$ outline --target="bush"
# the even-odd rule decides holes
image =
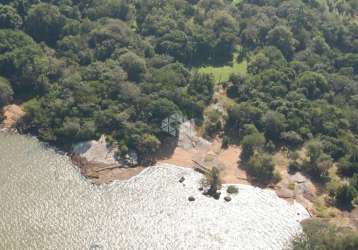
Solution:
[[[358,147],[356,146],[351,146],[349,154],[348,153],[345,157],[341,158],[338,165],[339,171],[342,174],[349,177],[353,176],[356,173],[358,173]]]
[[[222,182],[219,169],[215,167],[214,167],[209,170],[209,171],[205,173],[205,176],[203,180],[202,181],[203,186],[207,188],[207,194],[215,198],[217,196],[219,188],[220,190],[221,188]]]
[[[23,22],[21,17],[12,6],[0,4],[0,28],[3,29],[16,29],[20,27],[21,27],[22,23]]]
[[[249,162],[248,165],[248,173],[256,178],[259,182],[264,183],[271,182],[274,176],[274,165],[273,161],[272,156],[269,155],[264,153],[258,153],[251,157]]]
[[[242,144],[242,148],[243,148],[241,156],[242,160],[246,161],[254,154],[255,150],[261,148],[265,143],[265,138],[262,134],[258,133],[253,133],[255,134],[246,135],[241,142]]]
[[[346,209],[351,209],[353,200],[357,197],[357,191],[353,186],[348,184],[345,184],[339,188],[338,189],[335,196],[336,205],[339,207]]]
[[[141,80],[147,69],[146,68],[146,63],[144,59],[132,52],[128,52],[120,56],[119,60],[120,64],[127,73],[128,75],[128,79],[137,82]]]
[[[344,228],[338,228],[324,221],[315,219],[316,220],[310,220],[303,223],[303,229],[304,233],[294,238],[292,245],[292,250],[309,250],[313,249],[342,250],[353,250],[358,249],[358,235],[350,229]]]
[[[302,144],[303,143],[303,139],[299,134],[294,131],[287,131],[289,132],[285,132],[281,133],[281,138],[285,143],[288,146],[292,147],[296,147]]]
[[[268,141],[265,145],[265,150],[270,153],[274,153],[276,149],[276,148],[275,144],[271,141]]]
[[[7,79],[0,77],[0,108],[5,105],[12,101],[13,95],[13,91],[11,87],[10,83]]]
[[[323,152],[323,146],[321,142],[316,140],[313,140],[307,144],[307,155],[309,159],[309,160],[304,162],[304,170],[310,175],[314,178],[325,181],[328,177],[328,171],[331,167],[333,163],[331,157]]]
[[[288,167],[289,171],[289,173],[293,174],[302,170],[302,168],[301,164],[300,164],[296,161],[294,161],[290,163]]]
[[[236,186],[232,185],[231,185],[227,187],[227,193],[232,194],[236,194],[240,191],[239,190]]]
[[[206,133],[209,137],[213,137],[222,129],[222,125],[221,121],[223,114],[218,110],[211,110],[211,111],[207,113],[206,129]]]
[[[229,137],[225,136],[224,135],[222,143],[222,147],[223,149],[227,149],[229,146],[230,141]]]

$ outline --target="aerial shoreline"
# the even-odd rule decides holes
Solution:
[[[86,248],[94,244],[102,246],[106,249],[110,246],[124,247],[145,246],[151,248],[164,249],[157,244],[174,249],[174,245],[191,248],[195,245],[207,249],[209,244],[216,249],[222,247],[233,248],[238,245],[261,249],[282,249],[294,235],[301,232],[300,220],[305,219],[308,215],[302,206],[290,204],[277,197],[274,192],[244,185],[239,185],[239,194],[231,195],[232,199],[229,203],[223,199],[226,194],[226,184],[222,189],[223,194],[219,200],[204,196],[199,189],[202,176],[191,169],[165,164],[161,164],[146,169],[140,174],[126,181],[115,181],[109,185],[92,185],[82,177],[78,171],[74,171],[67,156],[58,154],[52,149],[43,147],[38,140],[20,135],[3,134],[0,146],[7,155],[0,164],[1,168],[3,183],[12,187],[1,190],[1,208],[12,206],[17,216],[11,218],[13,223],[5,224],[5,241],[1,241],[7,248],[18,249],[22,241],[17,239],[27,239],[29,248],[42,245],[54,248],[70,237],[74,247]],[[10,226],[15,227],[22,224],[22,228],[34,227],[42,229],[37,233],[51,232],[51,238],[44,237],[42,241],[38,241],[29,234],[23,235],[13,232]],[[22,169],[23,161],[12,161],[13,149],[11,145],[16,145],[18,157],[25,157],[29,152],[34,157],[25,162],[26,167]],[[34,209],[30,205],[37,207],[46,206],[45,210],[41,209],[27,219],[28,210]],[[49,214],[56,213],[56,217],[48,220],[42,218]],[[260,236],[260,241],[248,240]],[[188,201],[189,196],[195,197],[195,201]],[[14,191],[18,195],[13,200],[14,195],[9,195]],[[178,182],[184,176],[184,182]],[[7,221],[6,212],[3,221]],[[11,162],[16,165],[8,167]],[[182,241],[184,234],[187,240]],[[170,230],[174,225],[176,230]],[[18,178],[25,175],[25,179]]]
[[[332,250],[358,249],[358,21],[358,0],[68,0],[62,1],[5,0],[0,2],[0,217],[0,249],[56,249],[66,247],[73,249],[236,249],[243,244],[243,249],[281,249],[290,235],[292,246],[284,247],[291,250],[307,248]],[[297,213],[291,207],[297,204],[304,207],[310,218],[301,223]]]
[[[141,166],[131,167],[126,168],[118,165],[116,166],[106,163],[89,161],[81,156],[76,154],[72,151],[64,151],[53,145],[43,142],[33,135],[27,134],[21,134],[16,128],[2,128],[0,132],[12,134],[13,133],[34,138],[47,148],[54,151],[59,154],[63,155],[68,158],[76,169],[78,169],[79,173],[91,183],[95,185],[104,185],[119,181],[128,181],[141,175],[145,171],[154,166],[149,166],[145,167]],[[183,162],[174,156],[167,159],[159,160],[156,165],[174,166],[185,169],[190,169],[195,172],[194,165],[177,165]],[[244,185],[252,187],[258,187],[243,178],[230,182],[230,177],[228,181],[224,181],[223,185],[227,186],[230,185]],[[290,197],[285,197],[276,189],[270,186],[263,189],[275,192],[280,198],[291,203],[297,200]],[[310,207],[305,207],[305,204],[298,201],[307,210],[311,217]]]
[[[223,175],[223,184],[244,184],[255,187],[256,185],[247,177],[249,177],[237,164],[237,160],[241,153],[241,148],[231,146],[225,150],[220,149],[221,142],[215,140],[207,144],[204,139],[196,135],[194,137],[197,144],[193,149],[189,142],[180,142],[185,144],[177,146],[170,155],[163,156],[157,160],[157,164],[170,164],[183,167],[184,168],[195,169],[195,165],[192,160],[197,161],[205,164],[214,165],[218,164],[224,168]],[[139,166],[133,167],[125,167],[118,165],[114,165],[107,162],[93,161],[84,158],[80,155],[73,152],[73,149],[63,151],[53,145],[40,141],[36,136],[28,135],[35,138],[48,147],[69,158],[74,166],[80,173],[84,177],[91,183],[97,185],[109,184],[118,181],[127,181],[139,175],[145,170],[150,167]],[[297,202],[304,207],[312,218],[317,218],[317,214],[313,202],[315,197],[312,184],[308,179],[302,179],[302,175],[292,178],[286,179],[289,175],[286,174],[286,167],[282,172],[285,177],[285,187],[283,189],[274,185],[270,185],[263,188],[275,192],[280,198],[292,203]],[[311,185],[312,195],[308,193],[309,197],[304,193],[296,195],[291,189],[286,187],[293,181],[297,186],[304,185],[304,186]],[[345,214],[338,217],[346,220],[350,227],[354,228],[354,219],[353,215]],[[10,133],[19,133],[14,127],[17,119],[13,119],[12,126],[1,130]],[[218,159],[211,162],[205,163],[207,157]],[[162,146],[166,149],[166,144]]]

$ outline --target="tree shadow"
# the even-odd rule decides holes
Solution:
[[[171,157],[174,153],[178,145],[178,137],[170,136],[166,136],[162,138],[160,147],[159,148],[155,154],[154,157],[155,161],[157,161],[167,159]]]
[[[214,67],[233,66],[233,59],[234,59],[233,55],[229,56],[215,56],[200,60],[196,61],[191,61],[191,66],[194,67],[210,67],[210,66]]]

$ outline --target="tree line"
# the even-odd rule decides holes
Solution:
[[[14,101],[23,103],[27,114],[18,126],[22,131],[33,133],[43,140],[60,145],[70,145],[76,142],[97,138],[102,134],[107,134],[110,140],[117,143],[121,156],[135,149],[144,160],[156,151],[166,135],[160,130],[161,120],[174,113],[181,113],[202,123],[205,119],[204,110],[212,101],[215,82],[210,74],[198,73],[195,69],[203,65],[222,65],[231,62],[235,53],[237,62],[248,60],[248,74],[233,74],[225,84],[226,95],[236,102],[228,108],[224,124],[220,124],[222,114],[215,112],[210,115],[210,134],[224,132],[224,143],[239,143],[243,145],[242,161],[246,164],[249,172],[262,183],[276,179],[271,154],[284,146],[290,150],[292,170],[303,171],[319,181],[329,181],[329,170],[336,164],[341,175],[349,181],[331,193],[336,203],[346,207],[357,201],[358,157],[357,139],[358,129],[358,48],[357,1],[279,0],[81,0],[0,0],[0,107]],[[295,151],[303,146],[307,149],[305,162],[298,162]]]

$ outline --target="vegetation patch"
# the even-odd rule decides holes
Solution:
[[[237,73],[246,74],[247,70],[247,61],[245,60],[239,63],[237,61],[237,53],[235,53],[233,57],[234,58],[230,65],[226,65],[218,67],[214,66],[208,66],[200,67],[198,70],[199,72],[213,75],[214,79],[216,83],[227,82],[232,74]]]
[[[358,237],[357,233],[352,230],[348,228],[340,228],[332,225],[322,220],[316,219],[314,220],[310,220],[303,223],[303,229],[304,233],[298,236],[294,239],[292,249],[295,250],[318,249],[324,249],[337,250],[344,249],[349,250],[358,249]]]
[[[240,191],[239,190],[236,186],[232,185],[231,185],[229,186],[228,186],[226,191],[228,192],[226,193],[232,194],[236,194]]]

